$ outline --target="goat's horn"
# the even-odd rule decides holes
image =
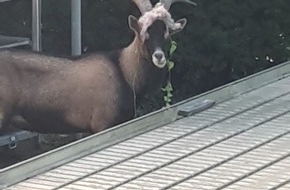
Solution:
[[[150,0],[133,0],[133,1],[137,6],[142,14],[142,15],[147,12],[152,10],[152,8],[153,8],[151,3]]]
[[[195,6],[197,5],[196,3],[189,0],[160,0],[160,3],[164,6],[166,10],[169,10],[172,4],[177,2],[181,2],[188,3]]]

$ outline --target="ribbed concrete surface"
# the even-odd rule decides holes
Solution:
[[[269,189],[290,190],[290,77],[284,79],[216,105],[209,109],[190,117],[185,118],[133,138],[47,172],[8,188],[10,190],[39,190],[48,189],[79,190],[116,189],[120,190],[131,189],[142,189],[203,190],[207,189],[214,190],[220,189],[229,190],[264,190]]]

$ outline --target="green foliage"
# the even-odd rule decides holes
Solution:
[[[167,60],[166,65],[168,70],[168,74],[167,83],[165,87],[161,89],[164,93],[164,95],[163,99],[166,107],[170,105],[172,101],[173,95],[173,88],[171,82],[171,71],[175,65],[173,61],[171,60],[173,55],[177,48],[177,43],[174,41],[172,40],[170,41],[169,56]]]
[[[290,33],[290,1],[284,0],[277,0],[273,1],[267,0],[218,0],[214,1],[208,0],[197,1],[198,5],[194,10],[190,10],[185,7],[176,6],[174,15],[178,15],[178,17],[187,17],[189,22],[185,30],[180,33],[177,37],[179,48],[175,55],[175,60],[176,66],[172,74],[172,82],[176,88],[174,97],[182,97],[181,99],[206,91],[213,88],[273,66],[288,60],[290,51],[288,50]]]

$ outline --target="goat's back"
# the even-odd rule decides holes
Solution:
[[[3,112],[9,112],[23,116],[31,125],[33,130],[48,132],[60,132],[65,131],[69,128],[74,128],[98,131],[126,120],[133,115],[132,94],[130,89],[124,80],[121,72],[118,68],[118,63],[113,62],[107,57],[103,55],[90,55],[80,59],[72,60],[62,58],[58,58],[26,52],[13,52],[5,51],[0,53],[0,79],[5,79],[0,84],[0,96],[5,105],[1,105]],[[12,110],[3,110],[8,106]]]

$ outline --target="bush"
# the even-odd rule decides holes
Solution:
[[[278,0],[274,1],[264,0],[246,0],[242,1],[234,0],[219,0],[215,1],[203,0],[197,2],[199,6],[191,12],[187,12],[185,16],[189,18],[189,24],[185,31],[178,36],[179,48],[176,57],[178,63],[173,76],[177,96],[184,98],[210,89],[240,78],[241,78],[288,60],[290,51],[286,49],[289,45],[289,29],[290,15],[288,14],[290,10],[290,2],[285,0]],[[175,12],[180,15],[184,13],[182,8],[176,7]]]

